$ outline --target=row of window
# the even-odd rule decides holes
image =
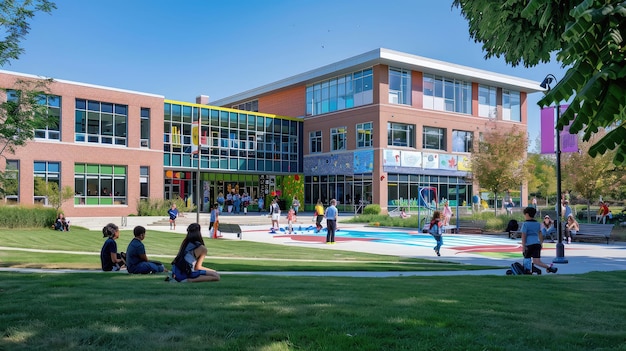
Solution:
[[[74,167],[74,181],[75,205],[110,205],[127,203],[127,166],[90,164],[76,163]],[[61,162],[34,161],[34,173],[33,192],[35,202],[42,202],[47,204],[47,194],[51,186],[61,189]],[[20,174],[18,160],[7,160],[5,188],[6,194],[5,198],[10,201],[19,202]],[[149,195],[149,166],[140,166],[140,199],[146,199]]]
[[[316,115],[350,108],[373,103],[372,94],[373,76],[371,68],[311,84],[306,89],[306,97],[307,115]],[[467,114],[472,114],[472,86],[471,82],[430,74],[423,74],[423,108],[429,109]],[[411,95],[412,90],[411,77],[411,70],[389,67],[388,85],[389,89],[389,103],[407,105],[412,105]],[[521,121],[521,115],[520,92],[502,89],[502,115],[503,120]],[[496,87],[479,85],[479,107],[478,116],[495,118],[497,114]]]
[[[127,146],[128,105],[82,99],[75,99],[75,141],[80,142]],[[60,140],[61,109],[62,101],[61,96],[41,94],[38,103],[46,107],[47,119],[48,124],[44,127],[35,129],[34,135],[37,139]],[[140,108],[141,147],[150,148],[150,108]],[[13,90],[7,90],[7,101],[17,101],[20,97],[20,92]]]
[[[306,110],[307,115],[316,115],[369,104],[373,103],[373,68],[369,68],[315,83],[306,87]]]
[[[416,148],[416,140],[415,125],[398,123],[387,123],[387,145],[390,146]],[[426,149],[441,150],[446,151],[447,143],[446,137],[447,133],[446,129],[434,127],[424,126],[422,136],[423,143],[421,148]],[[452,152],[471,152],[473,147],[473,135],[472,131],[452,130]],[[367,148],[372,147],[373,124],[370,122],[356,125],[357,148]],[[330,128],[330,147],[331,151],[348,150],[346,145],[348,136],[346,127]],[[319,153],[323,152],[322,146],[323,142],[322,131],[317,131],[309,132],[309,145],[310,153]]]

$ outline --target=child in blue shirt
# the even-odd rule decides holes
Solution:
[[[521,228],[522,238],[523,255],[525,259],[532,259],[532,263],[540,267],[544,267],[548,273],[556,273],[558,269],[551,264],[549,265],[541,261],[541,253],[543,240],[543,236],[540,229],[540,224],[534,218],[537,211],[534,207],[526,207],[523,211],[525,218]]]

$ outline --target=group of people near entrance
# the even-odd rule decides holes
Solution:
[[[199,224],[195,223],[190,224],[187,229],[187,235],[181,244],[177,255],[172,264],[172,268],[169,272],[162,263],[148,258],[143,242],[146,237],[146,229],[142,226],[136,226],[133,230],[134,237],[129,244],[126,252],[118,252],[116,242],[120,234],[118,226],[110,222],[102,229],[103,237],[107,238],[101,250],[101,266],[103,271],[118,271],[126,267],[127,272],[133,274],[146,274],[167,272],[168,276],[165,281],[190,282],[220,281],[220,276],[215,270],[203,267],[204,259],[208,251],[201,234],[201,228]]]

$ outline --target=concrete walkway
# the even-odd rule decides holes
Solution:
[[[269,234],[270,220],[266,215],[251,213],[247,215],[220,215],[220,223],[235,223],[240,225],[243,231],[243,240],[299,247],[312,247],[330,250],[350,251],[416,258],[423,258],[465,264],[493,266],[494,269],[477,271],[431,272],[223,272],[223,274],[264,274],[273,275],[378,277],[436,275],[446,276],[455,275],[504,275],[507,268],[514,260],[501,254],[505,250],[521,253],[521,243],[519,239],[513,240],[487,235],[470,235],[460,234],[444,236],[444,244],[441,257],[435,256],[430,242],[420,246],[342,238],[339,231],[336,245],[326,245],[323,238],[315,237],[304,239],[301,235]],[[557,264],[559,274],[578,274],[596,271],[607,271],[626,270],[626,243],[612,243],[608,245],[600,243],[573,243],[565,246],[565,257],[569,263],[565,264]],[[187,225],[196,221],[196,214],[185,214],[184,218],[179,218],[176,230],[170,230],[165,217],[126,217],[126,229],[131,229],[137,225],[143,225],[149,230],[170,231],[185,235]],[[71,218],[71,224],[99,231],[110,221],[119,225],[123,222],[120,217],[103,218]],[[374,228],[358,224],[342,223],[340,216],[339,229],[381,232],[382,238],[385,231],[400,231],[400,229]],[[551,263],[556,255],[555,245],[547,244],[542,252],[544,262]],[[298,226],[312,226],[313,213],[301,213],[298,217]],[[200,214],[200,221],[204,231],[208,226],[208,214]],[[235,234],[223,233],[223,239],[238,240]],[[445,243],[463,242],[463,245],[452,246]],[[281,227],[287,222],[282,216]]]

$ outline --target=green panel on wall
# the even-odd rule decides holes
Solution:
[[[87,166],[86,173],[94,174],[98,174],[100,172],[99,169],[99,165],[96,165],[90,164],[88,165]]]
[[[119,175],[125,175],[126,173],[126,167],[124,166],[114,166],[114,174]]]
[[[85,164],[81,164],[83,163],[79,164],[75,164],[74,174],[84,174],[85,172]]]
[[[109,165],[104,165],[100,166],[100,174],[105,174],[109,175],[113,174],[113,166]]]

